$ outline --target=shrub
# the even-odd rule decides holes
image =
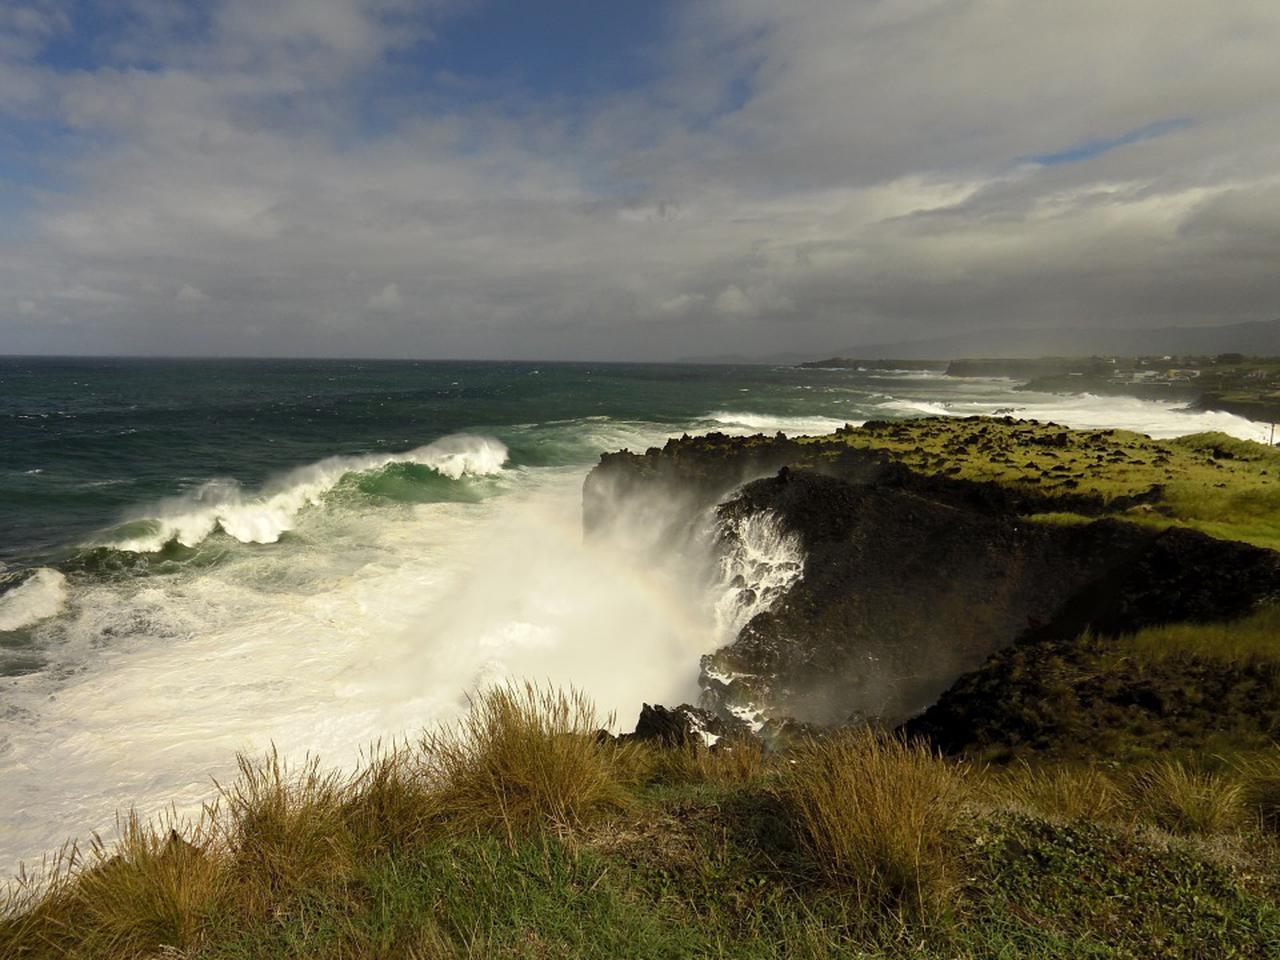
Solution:
[[[922,742],[908,741],[864,728],[798,744],[778,788],[780,798],[793,810],[812,859],[832,881],[850,885],[862,905],[884,903],[910,910],[925,920],[943,912],[956,879],[949,835],[959,816],[965,768],[942,759]]]
[[[1130,790],[1139,807],[1138,814],[1158,826],[1172,832],[1200,834],[1225,832],[1241,827],[1247,817],[1245,790],[1242,783],[1230,775],[1197,769],[1175,760],[1165,760],[1146,767],[1133,774]]]
[[[625,801],[625,783],[634,767],[625,754],[626,748],[603,742],[598,735],[601,726],[592,703],[580,692],[545,691],[528,683],[489,689],[473,699],[469,713],[456,725],[425,735],[421,749],[434,786],[440,815],[451,828],[465,831],[498,827],[510,837],[542,823],[560,829],[573,827],[602,810],[619,807]]]

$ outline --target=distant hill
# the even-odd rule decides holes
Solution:
[[[856,345],[837,351],[837,355],[849,357],[892,357],[906,359],[953,359],[973,357],[1000,358],[1027,358],[1047,356],[1118,355],[1215,355],[1219,353],[1236,352],[1253,356],[1280,356],[1280,319],[1217,326],[1165,327],[1132,330],[1105,328],[1034,330],[1003,328],[957,334],[920,340]]]

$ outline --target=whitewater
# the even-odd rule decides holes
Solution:
[[[212,781],[232,776],[236,752],[313,755],[335,766],[350,764],[363,749],[460,716],[469,690],[514,678],[584,689],[619,730],[631,727],[642,703],[696,700],[699,657],[729,641],[746,619],[775,600],[798,574],[802,560],[796,540],[765,518],[742,530],[716,530],[711,518],[678,546],[647,542],[654,506],[619,505],[614,539],[583,539],[580,486],[599,452],[623,448],[641,450],[683,433],[820,433],[875,417],[1011,412],[1080,427],[1124,427],[1163,437],[1211,429],[1263,440],[1263,427],[1238,418],[1137,400],[1012,393],[1007,384],[958,382],[913,373],[896,381],[814,371],[720,373],[713,389],[695,381],[682,409],[663,408],[669,383],[685,383],[665,367],[660,389],[603,413],[586,387],[563,403],[517,397],[504,419],[461,396],[454,430],[420,428],[420,440],[355,453],[345,449],[244,480],[231,471],[197,474],[156,457],[132,468],[169,493],[128,501],[129,492],[101,500],[104,520],[52,551],[33,533],[26,562],[10,549],[0,581],[0,870],[33,863],[71,837],[111,830],[117,811],[190,814],[212,795]],[[43,449],[13,469],[14,484],[55,483],[61,463]],[[494,384],[527,381],[526,368],[492,373]],[[68,507],[65,531],[90,526]],[[635,416],[646,404],[661,416]]]

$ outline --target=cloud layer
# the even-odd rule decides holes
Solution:
[[[539,89],[535,78],[470,76],[431,67],[457,18],[485,14],[458,3],[375,0],[232,0],[189,7],[130,0],[127,16],[91,17],[86,6],[43,0],[0,11],[0,232],[0,352],[643,358],[837,348],[865,340],[989,326],[1206,324],[1280,316],[1280,8],[1271,0],[1041,4],[1001,0],[838,0],[780,4],[754,0],[673,5],[659,40],[644,44],[644,81]]]

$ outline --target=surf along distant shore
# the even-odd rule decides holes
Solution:
[[[980,358],[945,360],[862,359],[839,357],[801,363],[801,369],[928,370],[954,377],[1008,378],[1023,381],[1018,390],[1068,394],[1088,393],[1100,396],[1121,396],[1188,403],[1196,409],[1223,411],[1263,423],[1280,423],[1280,357],[1224,353],[1211,356],[1045,357],[1030,359]]]

